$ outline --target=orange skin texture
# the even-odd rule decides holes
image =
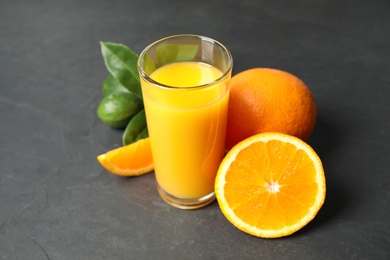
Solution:
[[[270,68],[254,68],[238,73],[229,80],[230,92],[227,127],[226,139],[225,146],[227,151],[231,149],[237,143],[253,135],[264,132],[278,132],[288,134],[299,138],[304,141],[308,140],[314,130],[317,114],[317,110],[314,98],[309,89],[304,82],[297,77],[287,72]]]

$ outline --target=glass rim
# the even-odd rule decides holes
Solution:
[[[230,52],[223,44],[218,41],[206,36],[195,34],[176,34],[159,39],[150,44],[143,50],[139,56],[137,63],[137,67],[140,74],[145,80],[149,82],[158,87],[167,89],[184,90],[203,88],[213,85],[227,77],[231,73],[233,65],[233,60],[232,56]],[[152,79],[145,71],[141,65],[141,61],[143,61],[143,58],[148,51],[155,45],[173,38],[198,38],[212,43],[218,46],[226,53],[229,60],[227,68],[223,71],[221,76],[214,80],[210,82],[204,84],[193,86],[188,87],[172,86],[161,83]],[[207,64],[210,65],[212,64]]]

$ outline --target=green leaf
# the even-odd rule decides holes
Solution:
[[[127,93],[121,92],[116,92],[106,96],[102,99],[98,107],[97,112],[98,117],[106,124],[112,127],[116,128],[120,128],[125,127],[133,116],[143,109],[143,103],[141,98],[132,93],[128,92]]]
[[[150,55],[147,53],[144,57],[144,69],[146,73],[150,75],[155,70],[162,65],[167,64],[172,62],[176,62],[192,60],[196,60],[197,55],[199,55],[199,46],[195,44],[186,44],[162,43],[161,45],[157,46],[155,52]]]
[[[155,71],[157,67],[156,66],[156,60],[155,62],[147,52],[146,55],[144,57],[144,71],[149,75],[154,71]]]
[[[138,55],[131,50],[123,44],[112,43],[108,42],[100,42],[102,55],[106,66],[109,72],[125,87],[131,92],[140,97],[142,97],[142,93],[140,83],[137,67]]]
[[[197,55],[199,51],[199,45],[193,44],[181,44],[163,43],[156,48],[156,52],[159,65],[160,64],[166,64],[174,61],[176,62],[181,61],[194,60]]]
[[[122,139],[123,145],[127,145],[132,143],[140,139],[142,139],[148,137],[148,131],[147,126],[146,117],[144,109],[140,111],[132,117],[127,125],[122,137]]]
[[[126,88],[117,80],[116,81],[115,77],[111,75],[113,74],[109,74],[104,81],[102,87],[102,93],[103,97],[107,96],[113,93],[120,92],[128,92],[130,91]]]

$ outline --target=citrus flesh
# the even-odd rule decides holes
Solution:
[[[150,141],[149,138],[145,138],[128,145],[111,150],[104,154],[97,156],[97,159],[103,167],[112,173],[121,176],[138,176],[152,171],[154,168],[150,145]]]
[[[222,212],[231,223],[239,229],[251,235],[266,238],[275,238],[290,235],[303,227],[314,218],[324,202],[326,190],[325,178],[322,164],[318,156],[312,148],[300,139],[286,134],[268,132],[255,135],[244,140],[232,148],[221,163],[216,179],[215,186],[216,197]]]

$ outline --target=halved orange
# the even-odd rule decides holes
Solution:
[[[154,168],[149,138],[145,138],[131,144],[111,150],[104,154],[97,156],[98,160],[102,166],[112,173],[121,176],[138,176],[152,171]]]
[[[266,238],[275,238],[290,235],[303,227],[315,217],[325,200],[326,185],[323,167],[320,159],[313,149],[305,142],[295,137],[279,133],[261,133],[248,138],[234,146],[228,153],[222,162],[218,171],[215,184],[215,193],[221,210],[227,219],[235,226],[242,231],[255,236]]]

